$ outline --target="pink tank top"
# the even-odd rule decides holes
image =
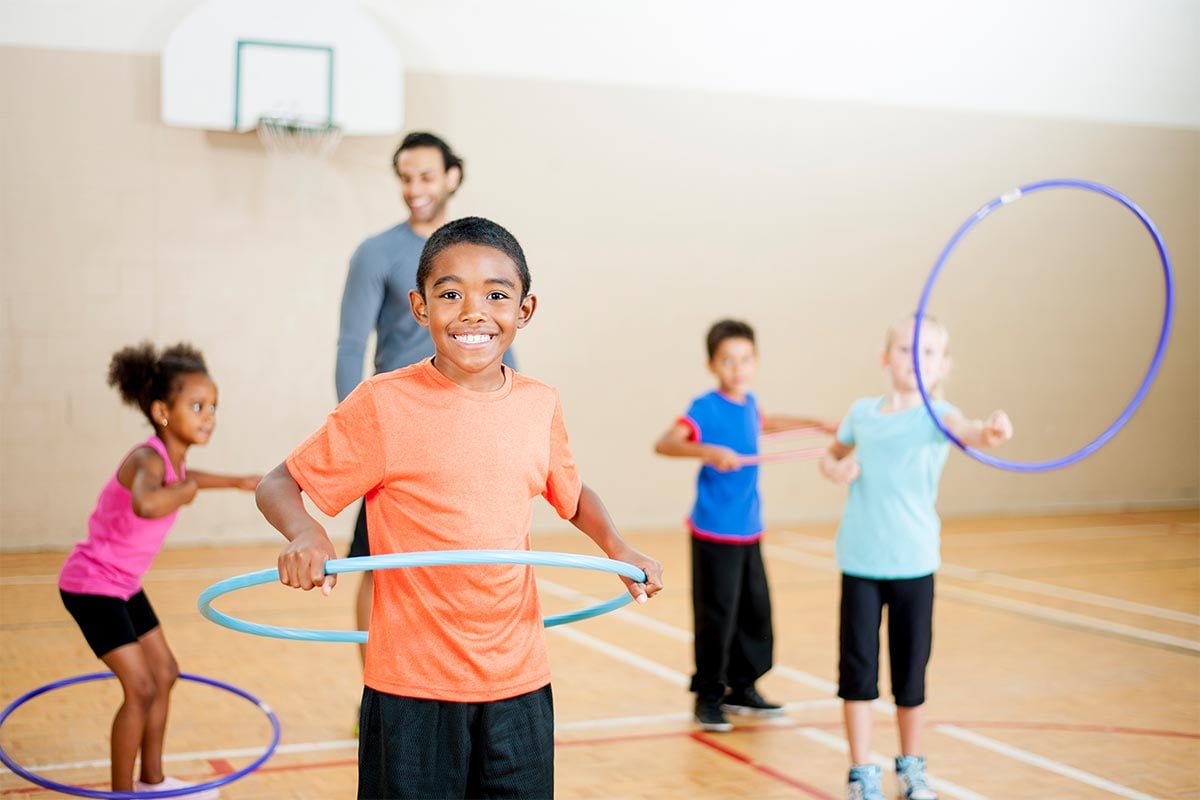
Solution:
[[[88,538],[76,545],[64,564],[59,577],[58,587],[67,592],[115,597],[127,600],[141,590],[140,579],[150,568],[178,514],[178,509],[163,517],[149,519],[136,516],[133,511],[131,493],[118,480],[119,467],[102,490],[88,522]],[[164,484],[181,479],[175,472],[163,443],[157,436],[151,436],[142,446],[152,447],[162,457],[165,467]]]

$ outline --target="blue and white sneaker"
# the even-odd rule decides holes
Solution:
[[[881,768],[875,765],[851,766],[847,788],[846,800],[886,800],[881,787]]]
[[[903,800],[938,800],[938,794],[930,787],[925,771],[925,758],[921,756],[898,756],[895,761],[895,768],[899,790],[899,797]]]

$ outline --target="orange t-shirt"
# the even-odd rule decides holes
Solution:
[[[475,392],[452,383],[427,360],[363,381],[329,416],[324,425],[286,459],[289,472],[323,513],[333,515],[365,495],[371,554],[458,549],[529,550],[533,498],[543,495],[564,519],[575,515],[582,486],[567,441],[556,390],[506,368],[504,387],[494,392]],[[374,603],[365,658],[364,684],[393,695],[461,702],[484,702],[516,696],[546,686],[551,676],[532,566],[474,565],[389,569],[374,573]]]

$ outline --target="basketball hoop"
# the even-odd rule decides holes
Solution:
[[[322,121],[311,121],[297,118],[261,117],[258,121],[257,130],[260,141],[269,153],[282,156],[307,158],[317,160],[327,160],[337,147],[342,137],[342,129],[334,124]]]

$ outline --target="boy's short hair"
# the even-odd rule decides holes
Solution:
[[[751,344],[755,345],[755,334],[753,328],[748,324],[739,320],[723,319],[713,324],[707,334],[706,341],[708,357],[711,362],[721,343],[727,339],[738,338],[749,340]]]
[[[420,255],[416,277],[416,290],[425,297],[425,285],[432,268],[433,261],[446,249],[459,244],[473,244],[492,248],[501,252],[512,261],[519,275],[522,289],[521,297],[522,301],[529,293],[531,285],[531,277],[522,248],[513,235],[506,229],[493,221],[480,217],[465,217],[447,223],[436,230],[427,241]]]
[[[465,177],[464,165],[462,160],[445,141],[433,133],[420,131],[409,133],[405,137],[395,151],[392,158],[393,168],[399,177],[399,158],[402,151],[425,147],[438,149],[442,155],[444,168],[447,172],[452,168],[458,168],[460,174],[459,187]]]

